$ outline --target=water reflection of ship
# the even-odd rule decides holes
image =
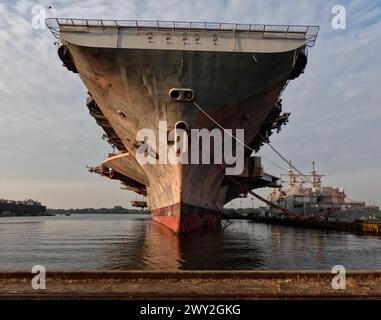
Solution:
[[[112,269],[124,269],[129,270],[133,269],[140,270],[166,270],[168,271],[181,269],[182,260],[179,240],[177,236],[163,225],[150,223],[150,219],[146,217],[142,218],[134,218],[131,222],[130,228],[126,232],[129,239],[127,245],[123,241],[118,249],[114,246],[112,250],[116,255],[109,259],[109,266],[105,267]]]
[[[324,175],[318,174],[313,163],[313,168],[309,175],[303,175],[297,174],[290,168],[287,175],[288,179],[288,189],[285,191],[282,186],[273,189],[268,199],[273,203],[294,213],[300,216],[307,217],[320,217],[324,216],[338,219],[349,220],[365,219],[374,218],[379,211],[379,207],[375,205],[368,205],[364,202],[354,201],[349,199],[342,188],[327,186],[322,186],[322,178]],[[275,208],[261,208],[268,214],[277,217],[283,216],[284,212]],[[311,186],[305,186],[307,179],[311,182]]]
[[[230,226],[228,232],[230,232],[228,237],[222,232],[214,232],[187,234],[179,237],[163,225],[154,223],[148,223],[144,225],[144,231],[135,229],[139,226],[143,226],[141,222],[136,224],[131,230],[137,233],[130,236],[136,236],[136,245],[123,246],[114,252],[118,252],[117,265],[110,265],[111,268],[123,269],[172,270],[189,270],[208,269],[212,270],[225,269],[244,269],[252,266],[260,268],[264,263],[265,256],[260,243],[255,240],[251,228],[249,232],[242,232],[238,223],[234,226]],[[245,242],[247,245],[232,253],[231,248],[235,246],[236,242]],[[245,241],[241,238],[247,238]]]

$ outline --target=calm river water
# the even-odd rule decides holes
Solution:
[[[283,226],[267,225],[238,220],[221,232],[177,237],[164,227],[152,222],[148,215],[74,215],[70,216],[40,217],[20,217],[0,218],[0,270],[29,270],[33,265],[40,264],[49,269],[142,269],[151,270],[210,269],[330,269],[339,263],[349,269],[381,269],[381,238],[372,236],[359,236],[342,232],[314,230]]]

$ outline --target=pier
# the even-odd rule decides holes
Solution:
[[[285,225],[289,225],[299,227],[319,229],[326,230],[330,230],[343,231],[350,232],[356,234],[364,234],[380,236],[381,234],[381,221],[379,220],[376,221],[358,220],[352,222],[335,220],[321,220],[312,218],[303,220],[285,218],[269,217],[255,217],[257,218],[248,219],[258,222],[272,224]]]
[[[348,298],[361,299],[381,299],[381,270],[351,270],[346,271],[346,289],[332,289],[332,279],[336,275],[327,270],[265,271],[171,271],[166,272],[148,271],[47,271],[46,278],[46,290],[34,290],[31,285],[31,281],[34,275],[29,272],[0,272],[0,299],[89,299],[219,299],[344,299]]]

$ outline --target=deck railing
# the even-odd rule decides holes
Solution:
[[[263,38],[292,39],[299,39],[302,37],[306,42],[306,46],[311,47],[314,45],[319,31],[319,26],[295,25],[277,25],[255,24],[215,23],[217,22],[195,22],[173,21],[136,20],[111,20],[89,19],[53,18],[47,18],[46,24],[56,38],[58,38],[61,27],[69,27],[71,32],[86,32],[90,33],[92,28],[99,28],[105,30],[112,28],[128,28],[140,30],[184,31],[193,31],[242,32],[255,33]]]

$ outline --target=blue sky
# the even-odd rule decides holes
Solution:
[[[271,142],[302,171],[309,170],[314,159],[318,169],[327,175],[324,180],[327,184],[343,186],[352,199],[381,201],[381,124],[381,86],[381,6],[378,1],[254,1],[244,0],[226,1],[172,0],[154,1],[121,1],[92,0],[78,2],[73,0],[57,1],[4,1],[0,0],[0,197],[16,199],[33,198],[41,200],[50,207],[127,206],[135,196],[119,189],[119,183],[87,173],[85,166],[99,164],[111,148],[101,139],[102,131],[88,114],[85,104],[86,91],[79,78],[62,67],[53,44],[54,39],[48,30],[33,30],[31,25],[33,5],[52,6],[46,15],[54,17],[212,21],[222,22],[320,25],[320,33],[315,47],[309,51],[309,60],[305,73],[289,85],[283,97],[283,109],[291,113],[290,123],[279,134],[272,136]],[[331,26],[333,5],[343,5],[346,9],[347,30],[334,30]],[[277,162],[282,163],[267,146],[260,153]],[[281,173],[264,160],[265,170],[276,175]],[[248,199],[244,204],[252,205]]]

